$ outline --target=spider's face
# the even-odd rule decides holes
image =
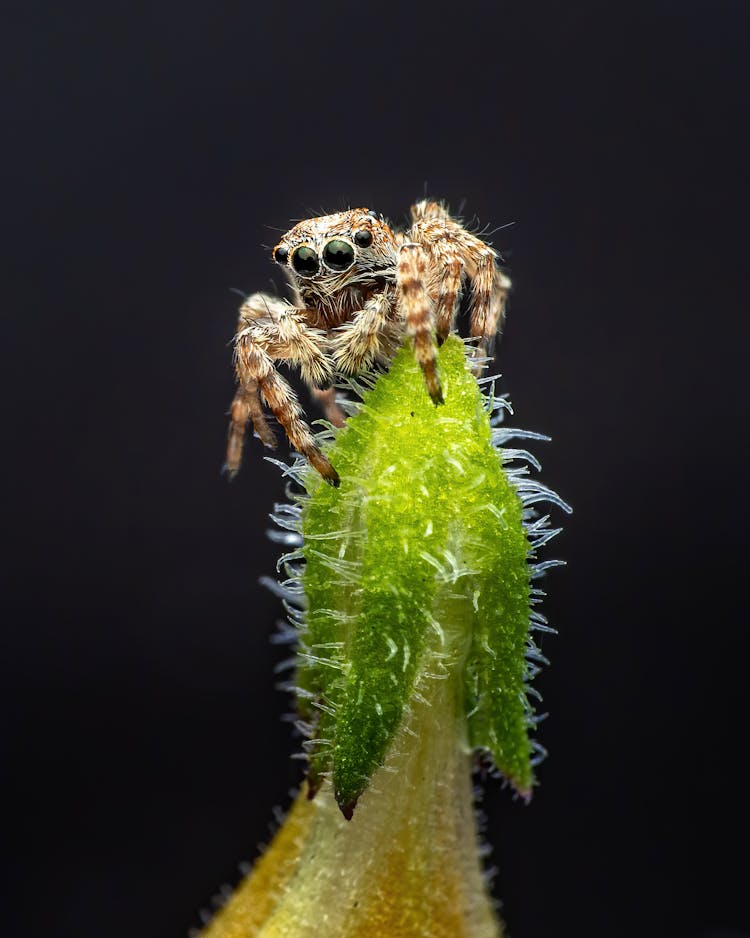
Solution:
[[[315,290],[317,286],[327,292],[345,287],[350,284],[388,275],[395,267],[395,240],[393,232],[380,215],[365,208],[304,220],[287,232],[273,251],[273,260],[289,269],[303,289]]]

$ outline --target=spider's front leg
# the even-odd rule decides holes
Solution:
[[[289,384],[276,370],[274,361],[280,359],[299,365],[302,376],[311,386],[327,383],[332,377],[331,366],[322,348],[322,335],[309,328],[304,321],[304,311],[257,293],[243,305],[238,331],[235,338],[235,358],[238,389],[232,406],[227,453],[227,469],[233,475],[239,468],[247,422],[251,420],[264,445],[275,447],[275,440],[262,412],[260,397],[264,400],[285,431],[290,442],[330,484],[339,485],[339,479],[336,471],[317,445],[294,392]]]
[[[422,369],[430,396],[435,404],[443,403],[442,387],[437,370],[437,352],[433,304],[426,286],[429,270],[429,259],[422,245],[414,242],[407,242],[401,246],[398,256],[397,273],[397,286],[402,314],[406,322],[407,333],[413,340],[415,356]]]
[[[374,294],[354,316],[351,321],[338,328],[332,342],[332,355],[337,371],[343,374],[355,375],[367,370],[378,360],[384,361],[391,357],[397,347],[398,331],[392,319],[393,301],[392,286],[383,291]]]

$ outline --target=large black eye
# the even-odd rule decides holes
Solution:
[[[337,271],[343,271],[350,267],[354,262],[354,250],[352,246],[343,240],[337,239],[333,239],[326,244],[323,253],[323,259],[325,264],[330,268]]]
[[[280,264],[285,265],[287,262],[289,253],[287,248],[283,246],[278,246],[273,253],[273,257],[274,261]]]
[[[354,235],[354,240],[357,245],[363,247],[367,247],[371,245],[373,240],[373,234],[368,230],[359,230]]]
[[[292,256],[292,265],[295,271],[303,276],[313,276],[319,271],[319,261],[316,253],[310,246],[302,245],[296,249]]]

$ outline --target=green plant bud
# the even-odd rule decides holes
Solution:
[[[484,753],[522,796],[529,797],[534,781],[533,709],[528,698],[528,682],[544,659],[530,638],[530,627],[551,631],[532,607],[539,593],[531,581],[553,562],[535,564],[535,548],[555,534],[531,506],[546,499],[568,510],[555,494],[527,476],[528,468],[508,468],[513,459],[537,462],[524,451],[501,448],[513,437],[542,436],[505,429],[494,414],[505,403],[483,395],[468,365],[463,341],[451,336],[441,348],[438,363],[445,403],[434,406],[410,346],[401,349],[387,373],[379,376],[342,429],[334,434],[326,452],[342,480],[339,489],[326,485],[314,471],[295,467],[308,493],[291,506],[278,506],[277,521],[302,533],[303,545],[282,560],[291,578],[281,587],[292,604],[303,588],[306,611],[291,611],[299,640],[295,683],[309,761],[308,781],[313,794],[329,776],[341,811],[349,818],[415,699],[429,699],[431,681],[458,680],[464,710],[464,746]]]

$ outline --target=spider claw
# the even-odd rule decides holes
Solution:
[[[321,458],[325,461],[325,472],[321,467],[317,466],[316,467],[328,484],[335,488],[340,487],[340,478],[337,472],[328,460],[324,457]]]
[[[442,386],[439,380],[428,380],[428,392],[432,401],[436,406],[444,404],[444,399]]]
[[[317,470],[327,483],[334,487],[339,487],[340,481],[338,474],[328,459],[319,451],[316,451],[309,454],[308,457],[310,464]]]

